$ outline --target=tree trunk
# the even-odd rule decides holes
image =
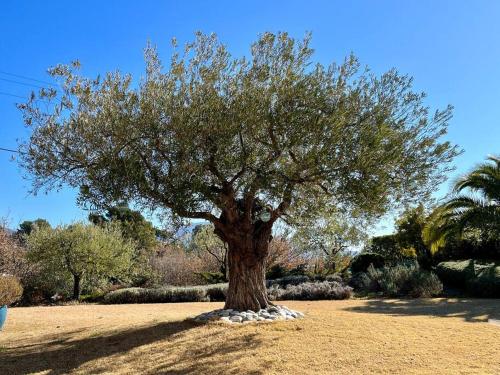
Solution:
[[[261,239],[254,239],[234,241],[229,242],[228,262],[229,274],[229,284],[225,307],[227,309],[232,309],[240,311],[250,310],[255,311],[269,307],[270,303],[267,294],[265,282],[265,263],[268,252],[269,239],[265,237]]]
[[[73,293],[72,299],[74,300],[78,300],[80,296],[81,290],[81,277],[78,275],[73,275],[74,278]]]

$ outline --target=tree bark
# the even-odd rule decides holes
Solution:
[[[78,275],[73,275],[74,279],[73,292],[73,296],[71,297],[75,300],[78,300],[80,296],[81,292],[81,277]]]
[[[255,311],[269,307],[271,304],[268,298],[265,282],[265,263],[268,252],[269,236],[263,236],[255,238],[243,239],[228,242],[229,250],[228,255],[229,283],[228,292],[225,305],[225,309],[232,309],[240,311],[250,310]]]

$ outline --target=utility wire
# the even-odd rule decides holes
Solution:
[[[2,151],[14,153],[20,153],[19,151],[11,149],[0,147],[0,151]]]
[[[26,100],[27,98],[23,96],[18,95],[4,92],[0,92],[0,95],[2,95],[14,97],[24,99]]]
[[[0,74],[2,74],[10,76],[19,78],[36,82],[53,86],[57,86],[56,84],[41,80],[37,79],[22,75],[11,73],[4,71],[0,70]]]
[[[0,78],[0,80],[7,82],[18,84],[26,86],[29,86],[43,89],[45,87],[38,85],[34,85],[36,84],[22,82],[5,78]]]

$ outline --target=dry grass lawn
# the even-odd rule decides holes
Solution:
[[[126,374],[359,374],[383,373],[404,374],[500,374],[500,326],[487,323],[488,318],[500,319],[500,300],[456,300],[433,299],[429,300],[360,300],[305,302],[284,302],[288,307],[306,312],[306,318],[299,321],[255,325],[229,326],[216,324],[198,325],[182,319],[192,315],[222,306],[218,303],[200,303],[137,305],[89,305],[50,307],[10,308],[7,323],[0,335],[0,374],[25,374],[29,373],[52,374],[74,373],[81,374],[113,373]]]

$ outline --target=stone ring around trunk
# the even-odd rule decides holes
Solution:
[[[231,324],[236,323],[247,323],[254,322],[263,323],[281,320],[294,320],[304,317],[303,313],[289,309],[287,307],[280,305],[273,305],[265,309],[261,309],[257,312],[249,310],[245,311],[239,311],[232,309],[221,309],[215,310],[201,314],[192,318],[196,322],[200,323],[215,322],[219,322]]]

